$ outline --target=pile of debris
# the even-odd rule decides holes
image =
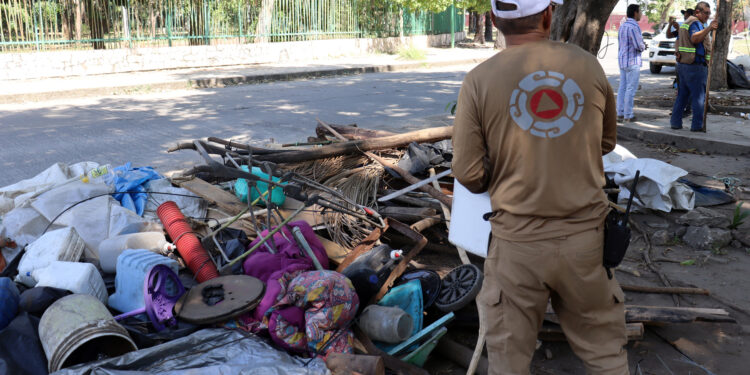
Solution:
[[[481,265],[490,225],[480,219],[489,198],[470,195],[450,178],[452,127],[434,128],[401,134],[320,123],[315,136],[302,143],[256,147],[214,137],[178,145],[168,151],[195,150],[206,163],[167,179],[149,167],[111,166],[86,162],[68,166],[58,163],[33,178],[0,189],[2,251],[0,263],[0,366],[15,374],[105,372],[109,369],[163,373],[212,368],[239,373],[344,373],[383,374],[385,369],[404,374],[424,374],[422,367],[433,350],[467,368],[486,373],[486,360],[472,350],[445,337],[449,326],[477,328],[475,300],[483,280]],[[724,310],[627,306],[628,336],[632,341],[643,337],[643,324],[732,320]],[[639,204],[693,205],[689,190],[668,188],[664,194],[639,193]],[[629,182],[629,167],[612,166],[630,158],[609,162],[616,184],[607,188],[615,200]],[[565,339],[554,315],[550,310],[540,340]],[[656,180],[655,185],[679,182]],[[680,199],[669,199],[675,190]]]

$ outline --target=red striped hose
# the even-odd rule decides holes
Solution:
[[[193,232],[191,227],[188,223],[175,202],[169,201],[160,205],[157,210],[157,214],[172,240],[175,244],[180,255],[185,261],[188,267],[196,277],[197,282],[203,282],[215,278],[219,276],[217,269],[199,240]]]

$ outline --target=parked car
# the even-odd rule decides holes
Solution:
[[[676,66],[675,49],[676,38],[667,38],[666,33],[670,25],[666,25],[662,31],[653,38],[648,49],[648,57],[650,72],[654,74],[657,74],[661,72],[662,66]]]

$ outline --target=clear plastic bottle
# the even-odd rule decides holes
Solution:
[[[167,241],[163,233],[157,232],[142,232],[117,236],[102,241],[99,245],[99,259],[102,270],[107,273],[114,273],[116,269],[117,259],[122,252],[129,249],[144,249],[158,253],[163,254],[176,249],[175,245]]]

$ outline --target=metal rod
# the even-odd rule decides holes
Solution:
[[[419,188],[448,175],[452,173],[451,168],[436,175],[432,176],[417,183],[411,185],[407,187],[392,193],[378,199],[379,202],[385,202]]]
[[[322,266],[316,256],[313,252],[308,242],[299,228],[299,227],[292,227],[292,233],[296,240],[299,246],[304,250],[308,257],[310,257],[316,269],[320,271],[325,270]]]

